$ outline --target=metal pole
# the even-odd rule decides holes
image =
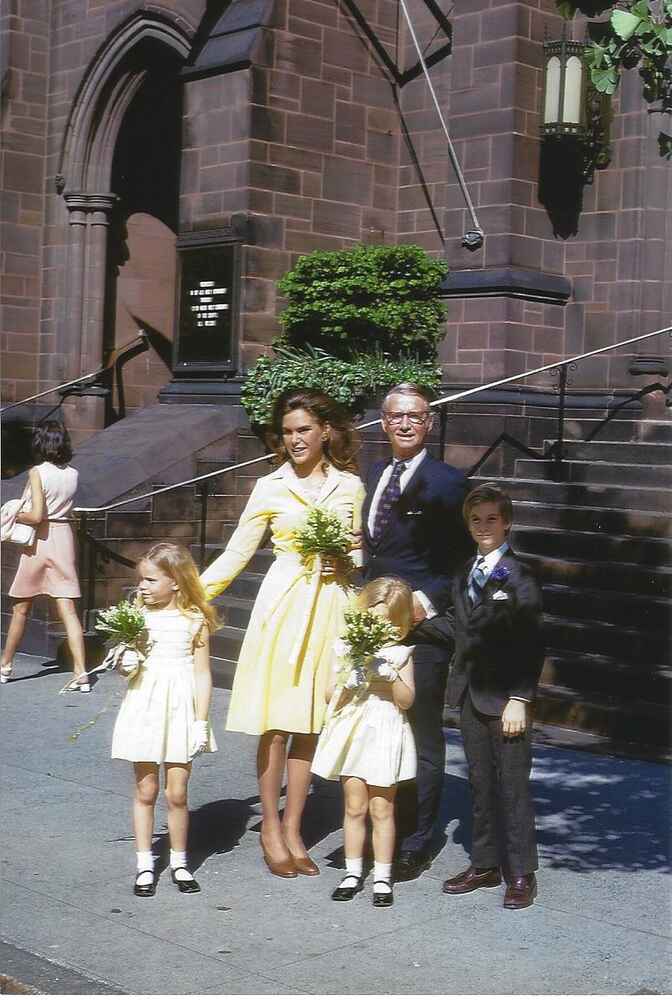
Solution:
[[[208,507],[209,481],[205,480],[199,484],[200,512],[199,551],[199,569],[202,573],[205,567],[206,531]]]
[[[443,462],[445,461],[445,449],[447,425],[447,407],[443,405],[440,409],[440,429],[439,452],[439,460]]]
[[[553,477],[556,481],[560,482],[564,481],[565,475],[565,470],[563,465],[565,448],[564,445],[564,427],[566,396],[566,391],[568,372],[568,365],[561,365],[559,371],[559,396],[558,419],[558,437],[554,449],[554,456]]]

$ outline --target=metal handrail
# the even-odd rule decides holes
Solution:
[[[0,414],[60,390],[69,388],[87,380],[96,378],[101,375],[113,366],[116,362],[120,354],[137,341],[146,339],[144,331],[140,330],[134,338],[114,349],[107,363],[101,368],[72,380],[47,389],[18,401],[8,404],[0,409]]]
[[[481,385],[457,392],[430,402],[428,406],[437,408],[478,393],[549,371],[565,368],[579,361],[667,333],[672,333],[672,325],[664,328],[579,355]],[[103,507],[75,507],[74,512],[80,514],[101,513],[166,492],[194,484],[225,473],[233,472],[257,463],[275,458],[273,452],[265,455],[207,473],[176,484],[168,485],[138,496],[133,496]],[[356,426],[357,431],[382,424],[382,417]]]

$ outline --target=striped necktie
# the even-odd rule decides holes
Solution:
[[[472,571],[469,587],[469,595],[473,604],[480,602],[485,584],[487,580],[485,570],[486,564],[485,557],[479,556]]]
[[[401,491],[400,478],[406,468],[406,463],[395,461],[390,478],[381,495],[379,501],[374,524],[373,541],[377,543],[390,522],[392,505],[400,499]]]

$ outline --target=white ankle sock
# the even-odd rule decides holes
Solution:
[[[187,855],[186,851],[175,851],[171,848],[170,853],[170,866],[174,873],[177,880],[189,880],[193,877],[187,866]],[[177,872],[176,869],[184,869]]]
[[[148,885],[152,883],[155,864],[153,855],[151,851],[140,851],[136,852],[136,857],[137,873],[143,872],[144,874],[136,879],[137,885]]]
[[[391,892],[392,870],[392,864],[383,864],[378,862],[374,862],[374,892],[380,893]]]
[[[363,869],[363,858],[349,858],[345,857],[346,874],[340,884],[341,887],[348,888],[353,888],[361,877]]]

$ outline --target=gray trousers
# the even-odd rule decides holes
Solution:
[[[516,877],[536,871],[538,867],[534,810],[529,781],[532,761],[529,726],[525,734],[515,738],[503,737],[501,718],[482,714],[474,708],[468,689],[462,705],[460,724],[468,766],[472,798],[472,865],[477,868],[502,867],[506,875]],[[501,847],[498,831],[501,827]]]

